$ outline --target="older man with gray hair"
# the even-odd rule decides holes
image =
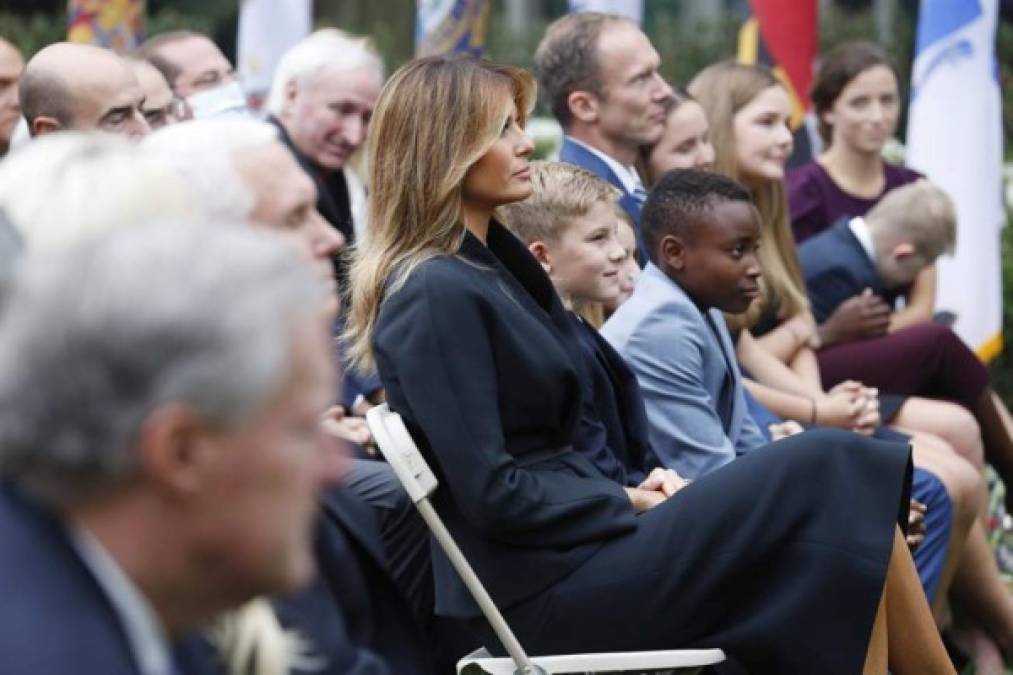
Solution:
[[[314,205],[316,194],[312,182],[296,164],[292,156],[278,140],[278,130],[270,124],[245,120],[196,120],[167,127],[150,135],[140,146],[168,164],[189,187],[197,210],[211,220],[246,221],[293,235],[312,256],[318,276],[329,289],[335,304],[337,300],[330,260],[344,240],[321,217]],[[428,536],[410,501],[389,467],[383,462],[360,458],[352,461],[344,485],[372,507],[378,517],[382,542],[392,575],[409,600],[422,614],[431,610],[432,590],[428,564]],[[342,397],[343,409],[350,413],[357,398],[370,404],[383,400],[382,385],[375,374],[365,375],[346,369]],[[369,440],[368,429],[354,426],[359,419],[339,416],[326,420],[327,426],[343,437],[360,445]],[[348,530],[355,538],[363,529],[354,523]]]
[[[276,235],[240,227],[176,224],[137,226],[86,239],[49,255],[28,254],[6,297],[0,333],[0,585],[0,647],[5,673],[165,675],[187,671],[187,664],[174,663],[168,642],[256,595],[295,590],[312,581],[315,567],[312,546],[318,492],[342,473],[343,459],[328,448],[318,426],[318,411],[329,402],[333,385],[329,329],[319,284],[291,247],[280,245]]]
[[[268,111],[283,133],[283,140],[293,152],[302,167],[315,181],[319,193],[318,210],[351,243],[365,229],[364,190],[354,174],[346,169],[350,159],[365,143],[370,119],[384,79],[382,60],[367,38],[354,36],[335,29],[323,29],[315,32],[291,48],[279,61],[266,105]]]
[[[173,125],[160,130],[145,140],[142,147],[170,166],[190,189],[197,210],[209,220],[227,220],[252,223],[285,232],[305,247],[324,283],[328,286],[336,308],[337,298],[330,261],[341,249],[345,242],[341,235],[328,226],[315,207],[317,195],[313,183],[301,170],[279,139],[277,130],[267,123],[241,119],[205,119]]]

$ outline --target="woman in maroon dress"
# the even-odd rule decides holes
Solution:
[[[787,187],[792,228],[799,243],[824,230],[840,218],[865,215],[887,191],[922,177],[916,171],[886,163],[882,158],[883,147],[896,131],[900,110],[900,93],[896,74],[882,49],[870,43],[855,42],[842,45],[822,57],[811,92],[820,133],[827,149],[817,158],[787,174]],[[882,317],[887,329],[892,331],[930,321],[933,312],[937,273],[933,264],[922,272],[906,293],[905,307],[895,313],[872,297],[858,304]],[[860,337],[875,337],[882,329],[881,322],[861,322],[856,311],[835,313],[821,328],[821,336],[826,346]]]

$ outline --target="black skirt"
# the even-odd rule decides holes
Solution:
[[[909,448],[903,444],[877,441],[846,432],[819,429],[761,448],[692,483],[661,505],[639,516],[637,531],[606,541],[597,553],[546,592],[504,612],[523,645],[532,654],[719,647],[751,673],[850,674],[861,672],[892,549],[896,526],[907,518],[911,466]],[[490,648],[498,643],[487,631],[482,637]],[[517,574],[537,574],[537,570],[517,570]]]

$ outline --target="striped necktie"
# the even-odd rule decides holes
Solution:
[[[638,204],[638,206],[642,208],[647,199],[647,193],[641,184],[638,183],[634,188],[632,195]]]

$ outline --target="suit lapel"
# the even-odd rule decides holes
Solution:
[[[854,261],[853,269],[858,276],[862,286],[870,288],[876,295],[884,296],[884,291],[878,274],[866,251],[851,229],[847,219],[841,219],[834,227],[835,233],[842,250]]]
[[[721,331],[717,321],[724,321],[723,316],[716,319],[713,312],[707,311],[702,314],[718,347],[718,350],[725,367],[717,402],[717,411],[725,426],[726,431],[731,428],[734,413],[735,393],[736,389],[735,385],[734,354],[728,351],[723,331]]]
[[[609,166],[599,157],[582,146],[573,142],[565,136],[560,152],[559,160],[579,166],[588,170],[607,181],[622,192],[625,198],[632,198],[631,194],[627,193],[623,184]]]

